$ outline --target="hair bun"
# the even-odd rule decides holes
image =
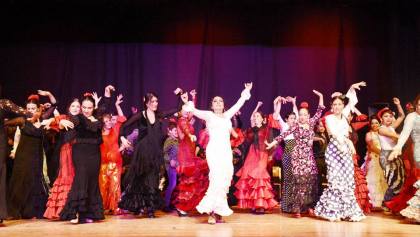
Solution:
[[[35,94],[33,94],[28,97],[28,101],[33,100],[39,101],[39,96]]]

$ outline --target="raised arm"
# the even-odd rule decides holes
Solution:
[[[263,102],[259,101],[258,102],[250,117],[251,127],[254,127],[255,126],[255,122],[253,117],[254,115],[259,109],[263,104]]]
[[[49,99],[52,105],[56,104],[57,103],[56,99],[52,93],[48,91],[40,90],[38,90],[38,94],[42,96],[46,96],[50,98]]]
[[[398,117],[392,124],[393,128],[395,129],[404,121],[405,115],[404,111],[400,103],[400,100],[394,96],[393,101],[397,108],[398,112]]]
[[[312,91],[319,97],[319,102],[317,110],[315,114],[310,120],[310,122],[312,126],[321,118],[322,112],[325,108],[323,100],[323,94],[315,90]]]
[[[252,83],[245,83],[245,89],[242,91],[240,99],[228,110],[223,114],[229,119],[233,117],[236,112],[238,112],[245,102],[245,101],[250,99],[251,96],[250,91],[252,88]]]
[[[133,124],[139,121],[142,116],[142,112],[138,112],[132,116],[125,122],[124,122],[120,128],[120,135],[118,136],[127,136],[129,134],[127,130],[127,128],[131,126]]]
[[[115,103],[115,105],[117,112],[118,116],[120,116],[120,117],[124,116],[124,114],[122,110],[120,105],[123,101],[122,98],[123,100],[123,96],[124,95],[120,94],[117,97],[117,99]]]
[[[183,93],[181,89],[179,88],[177,88],[174,92],[178,99],[178,104],[176,108],[174,108],[160,112],[159,117],[160,118],[167,118],[174,115],[176,113],[180,111],[181,111],[183,105],[188,102],[188,92]]]
[[[346,96],[349,100],[348,104],[347,104],[343,110],[343,114],[346,118],[355,108],[355,106],[358,102],[358,100],[356,90],[360,90],[360,87],[362,87],[366,86],[366,84],[363,80],[362,82],[356,83],[351,86],[348,91],[346,95]]]
[[[97,101],[94,97],[95,103],[95,104],[98,103],[98,107],[95,112],[95,116],[98,117],[99,117],[106,113],[111,104],[111,95],[112,91],[116,91],[115,90],[114,86],[110,85],[109,84],[106,88],[105,86],[104,94],[104,98],[99,100],[100,101],[96,102]]]
[[[7,112],[10,113],[21,116],[25,116],[27,113],[27,111],[23,108],[15,104],[11,101],[6,99],[0,99],[0,109],[2,109]]]

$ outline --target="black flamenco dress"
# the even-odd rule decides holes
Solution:
[[[75,125],[76,136],[72,148],[72,157],[75,175],[66,203],[60,215],[60,220],[67,220],[76,219],[78,213],[79,222],[82,222],[88,218],[94,220],[104,220],[104,214],[102,200],[100,192],[99,185],[100,156],[100,145],[102,142],[102,137],[101,133],[102,127],[102,122],[99,120],[93,122],[83,115],[78,115],[70,118],[70,119]]]
[[[7,171],[6,163],[6,159],[8,155],[7,142],[7,135],[5,131],[4,124],[4,119],[10,115],[18,115],[23,116],[27,112],[22,108],[16,105],[10,101],[5,99],[0,99],[0,220],[7,218],[7,211],[6,192],[7,188],[6,187],[6,169]]]
[[[45,130],[43,126],[37,128],[30,122],[24,118],[20,118],[20,123],[21,137],[16,151],[13,169],[8,190],[8,208],[9,216],[17,219],[22,218],[26,219],[31,218],[43,218],[43,214],[45,210],[46,204],[48,197],[48,187],[45,182],[43,174],[43,162],[44,156],[43,147],[43,143],[45,135]]]
[[[137,143],[135,144],[133,156],[128,172],[124,179],[125,188],[118,206],[122,209],[127,210],[135,214],[144,213],[148,213],[149,217],[154,217],[154,211],[161,208],[163,203],[159,188],[159,182],[161,166],[164,164],[163,155],[163,146],[164,134],[162,131],[162,124],[161,119],[171,115],[180,110],[180,105],[179,108],[156,115],[155,123],[151,124],[145,111],[136,114],[124,123],[120,130],[120,135],[125,136],[130,133],[125,129],[136,122],[139,130],[139,135]]]

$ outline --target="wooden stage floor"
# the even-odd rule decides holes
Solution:
[[[73,225],[67,222],[59,222],[43,220],[22,220],[6,221],[0,228],[0,236],[15,237],[30,237],[75,236],[89,237],[116,236],[120,237],[139,236],[210,236],[219,237],[242,236],[297,236],[308,237],[315,236],[322,237],[326,236],[331,237],[345,236],[350,237],[368,236],[383,237],[389,236],[396,237],[420,237],[420,224],[411,224],[398,217],[385,215],[381,213],[372,213],[363,221],[358,223],[346,222],[330,222],[323,220],[306,217],[297,219],[276,210],[272,214],[254,215],[236,209],[234,214],[226,219],[226,223],[213,225],[206,224],[207,216],[195,214],[191,217],[179,217],[174,213],[167,214],[157,211],[157,218],[151,219],[129,215],[115,216],[107,216],[106,220],[98,223]]]

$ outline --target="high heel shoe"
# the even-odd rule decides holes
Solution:
[[[176,210],[177,212],[179,217],[184,217],[189,216],[187,215],[189,214],[184,211],[177,209]]]

